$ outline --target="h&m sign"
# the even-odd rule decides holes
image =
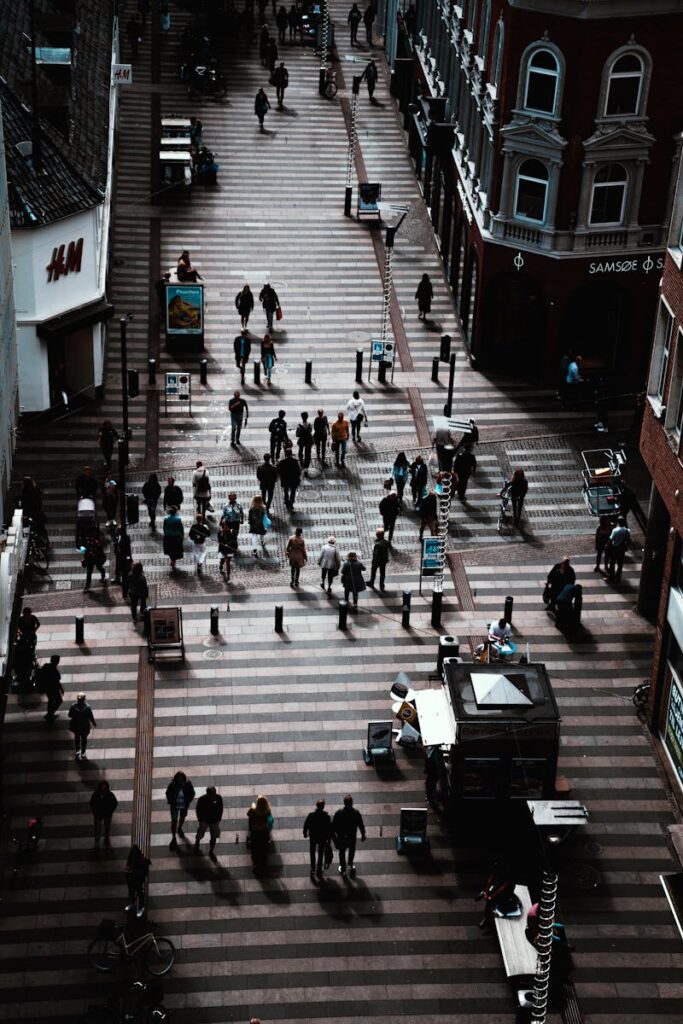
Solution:
[[[83,244],[82,236],[76,242],[70,241],[67,246],[63,244],[53,249],[51,262],[47,265],[48,277],[48,283],[54,280],[58,280],[61,276],[67,276],[70,272],[75,273],[81,271]]]

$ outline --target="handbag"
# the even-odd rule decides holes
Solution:
[[[277,321],[281,321],[283,319],[283,315],[282,308],[278,306],[278,307],[276,311],[276,317]]]
[[[544,588],[543,595],[543,601],[545,604],[549,604],[551,599],[551,589],[550,584],[546,583]]]
[[[265,513],[264,512],[263,521],[263,525],[266,530],[270,528],[272,525],[272,521],[269,516]]]

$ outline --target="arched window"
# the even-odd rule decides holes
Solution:
[[[520,166],[517,173],[514,210],[515,216],[522,219],[541,223],[545,222],[549,176],[547,167],[538,160],[533,159],[524,161]]]
[[[478,52],[486,67],[487,61],[488,47],[490,30],[491,10],[491,4],[490,0],[486,0],[480,25]]]
[[[639,114],[642,100],[644,77],[644,62],[638,53],[628,52],[618,57],[612,64],[609,71],[604,113],[608,117],[614,116],[635,115]]]
[[[621,224],[624,216],[625,202],[628,184],[628,176],[624,167],[620,164],[606,164],[596,173],[593,184],[589,222],[591,225],[612,224]]]
[[[478,0],[469,0],[468,8],[466,18],[466,22],[467,26],[474,35],[475,33],[476,18],[477,14]]]
[[[502,66],[504,43],[504,24],[501,18],[497,23],[494,36],[493,53],[493,57],[491,69],[491,81],[496,87],[499,83],[501,74]]]
[[[560,72],[559,61],[553,52],[543,47],[534,51],[527,59],[523,101],[524,108],[530,111],[554,115],[556,111],[558,98]]]

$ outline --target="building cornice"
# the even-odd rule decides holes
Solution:
[[[552,15],[588,20],[615,18],[650,17],[660,15],[683,14],[683,0],[507,0],[510,8]]]

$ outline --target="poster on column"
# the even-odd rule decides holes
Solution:
[[[166,330],[168,335],[203,335],[203,286],[199,284],[167,284],[166,289]]]
[[[441,557],[440,553],[441,543],[440,538],[436,537],[423,538],[422,547],[421,576],[425,577],[433,577],[439,573],[441,566]]]

